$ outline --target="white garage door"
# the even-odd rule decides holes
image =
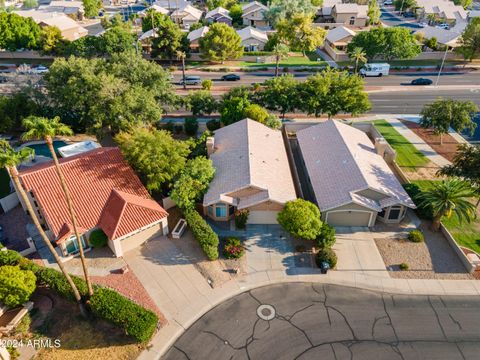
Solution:
[[[128,251],[138,247],[146,241],[155,237],[159,236],[163,234],[162,229],[162,222],[133,235],[122,240],[121,241],[122,250],[124,254]]]
[[[333,226],[357,226],[362,227],[369,226],[370,217],[372,212],[345,211],[340,211],[338,212],[328,212],[327,223]]]
[[[248,222],[250,224],[278,224],[277,220],[276,220],[278,212],[279,211],[252,211],[249,213]]]

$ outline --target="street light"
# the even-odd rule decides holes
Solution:
[[[436,88],[438,85],[438,84],[442,70],[443,69],[447,54],[449,47],[448,45],[445,45],[446,47],[444,55],[442,59],[441,65],[436,79],[435,86]]]

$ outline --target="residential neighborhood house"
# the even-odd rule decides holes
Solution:
[[[242,42],[241,42],[245,52],[263,51],[266,44],[268,40],[268,37],[266,32],[250,26],[247,27],[239,30],[237,30],[237,34],[241,37]]]
[[[207,32],[209,31],[209,27],[207,26],[202,26],[201,28],[191,31],[187,36],[188,41],[189,39],[189,44],[190,48],[193,53],[198,53],[199,51],[199,43],[200,39],[204,37]]]
[[[357,33],[351,29],[343,25],[329,30],[325,38],[324,49],[327,53],[333,60],[338,61],[345,61],[349,60],[349,56],[346,52],[347,47],[350,42]]]
[[[249,3],[242,6],[242,13],[243,11],[242,17],[244,26],[263,27],[268,27],[268,22],[264,19],[264,14],[268,9],[268,7],[257,1],[254,1]]]
[[[296,199],[296,194],[287,156],[281,132],[277,130],[273,130],[258,122],[249,119],[245,119],[215,131],[215,136],[207,139],[207,150],[216,172],[203,201],[205,215],[217,221],[227,221],[233,218],[235,211],[240,210],[249,210],[248,223],[253,224],[277,224],[277,215],[287,201]]]
[[[326,29],[344,25],[359,27],[364,27],[368,25],[368,5],[359,5],[355,3],[342,3],[342,0],[325,0],[320,8],[319,8],[315,22]]]
[[[414,204],[403,188],[383,157],[387,145],[384,139],[377,139],[375,146],[364,132],[351,126],[332,120],[324,122],[298,131],[296,135],[303,160],[308,176],[308,183],[315,197],[315,201],[321,210],[323,219],[333,226],[373,226],[376,220],[387,223],[399,223],[405,216],[407,208],[415,208]]]
[[[67,1],[55,0],[46,5],[39,5],[38,10],[51,12],[62,13],[70,17],[75,20],[83,20],[85,13],[83,3],[82,1]]]
[[[467,17],[467,12],[463,7],[459,5],[455,5],[453,1],[447,0],[416,0],[417,7],[416,12],[418,18],[423,19],[427,19],[429,16],[433,16],[439,21],[447,22],[452,25],[459,21],[466,21]]]
[[[202,17],[203,12],[191,5],[186,5],[185,7],[174,10],[170,16],[172,20],[186,29],[189,29],[193,24],[198,22]]]
[[[205,20],[209,23],[216,23],[214,22],[224,23],[230,26],[232,26],[232,19],[229,15],[229,11],[226,9],[222,7],[218,7],[208,12],[205,16]]]
[[[84,246],[88,248],[88,237],[92,230],[101,228],[108,237],[108,245],[116,257],[120,257],[126,252],[139,246],[149,239],[168,233],[167,213],[158,203],[153,200],[132,169],[126,162],[118,148],[100,148],[59,160],[62,169],[71,193]],[[67,257],[78,252],[77,244],[65,199],[53,162],[51,161],[20,171],[20,180],[32,204],[53,242],[57,244],[63,256]]]

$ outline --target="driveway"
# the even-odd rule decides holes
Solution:
[[[464,297],[394,295],[339,286],[305,283],[285,283],[250,290],[224,302],[204,315],[179,338],[165,356],[165,360],[204,359],[214,360],[233,359],[326,359],[388,360],[413,359],[477,359],[480,351],[480,335],[478,331],[480,298],[472,296]]]

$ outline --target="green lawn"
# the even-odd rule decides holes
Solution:
[[[7,169],[1,168],[0,171],[0,198],[2,198],[10,194],[11,193],[10,188],[10,178],[6,170]]]
[[[442,222],[452,235],[455,239],[458,244],[467,248],[469,248],[476,252],[480,254],[480,217],[471,223],[460,223],[458,218],[455,214],[450,218],[443,218]],[[412,181],[412,183],[418,186],[420,190],[424,191],[428,189],[438,181],[422,180]]]
[[[396,161],[399,166],[411,171],[428,163],[428,159],[405,138],[391,125],[386,120],[378,120],[374,121],[374,125],[380,133],[384,136],[387,141],[394,149],[397,153]]]

